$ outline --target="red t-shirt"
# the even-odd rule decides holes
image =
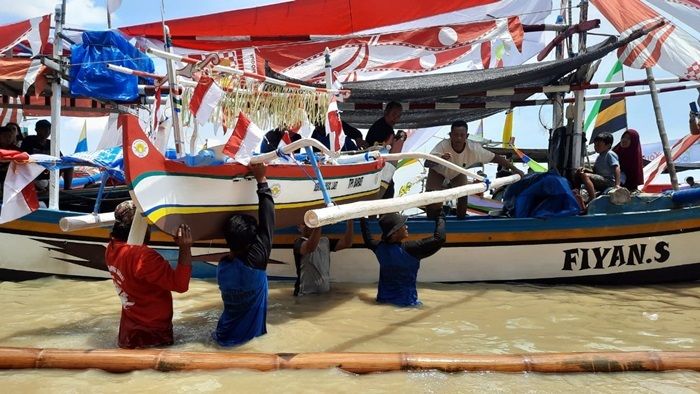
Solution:
[[[129,245],[125,242],[112,239],[108,245],[105,254],[105,259],[122,305],[118,344],[122,348],[137,348],[169,345],[173,343],[172,319],[173,313],[171,290],[181,293],[187,291],[192,268],[190,264],[180,264],[173,270],[168,262],[154,250],[144,245]]]

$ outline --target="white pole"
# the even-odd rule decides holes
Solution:
[[[55,25],[54,36],[53,57],[58,61],[59,67],[56,79],[52,82],[51,111],[51,131],[50,154],[56,157],[60,157],[60,136],[61,114],[61,100],[62,90],[61,81],[63,48],[63,41],[61,37],[65,16],[66,1],[62,0],[61,4],[57,4],[55,8]],[[50,171],[49,188],[49,209],[58,210],[59,206],[59,171]]]
[[[583,132],[583,121],[585,110],[584,92],[579,90],[574,93],[575,99],[575,108],[572,148],[572,168],[576,169],[582,166],[582,154]],[[580,23],[587,21],[588,2],[587,0],[582,0],[580,6]],[[586,33],[582,31],[579,35],[579,55],[586,52]]]
[[[423,206],[455,199],[465,196],[484,192],[489,189],[495,189],[501,186],[513,183],[521,179],[518,174],[496,179],[490,184],[483,182],[474,184],[470,184],[449,189],[429,192],[388,199],[379,200],[363,201],[310,210],[305,213],[304,220],[306,225],[313,228],[361,217],[403,211],[407,209]]]

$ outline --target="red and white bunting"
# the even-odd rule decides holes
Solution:
[[[659,155],[643,168],[644,178],[644,184],[641,190],[645,191],[653,181],[657,175],[663,172],[667,168],[667,163],[665,155]],[[672,146],[671,151],[672,160],[674,161],[684,153],[700,139],[700,135],[693,135],[689,134],[679,140]]]
[[[16,161],[12,161],[9,166],[3,189],[3,203],[0,212],[0,224],[9,222],[20,218],[38,209],[39,205],[36,189],[33,182],[35,178],[41,174],[45,168],[38,164],[29,162],[19,163]]]
[[[249,120],[243,112],[240,112],[238,118],[234,131],[224,147],[222,152],[242,164],[247,165],[254,153],[259,147],[264,137],[264,132],[256,125]]]
[[[654,30],[649,34],[631,42],[618,50],[618,57],[623,64],[635,68],[648,68],[656,65],[679,77],[694,80],[700,80],[700,41],[681,29],[670,21],[663,18],[655,11],[639,0],[592,0],[593,3],[624,37],[625,36],[640,28],[649,28],[663,20],[664,25]]]
[[[201,125],[206,124],[218,103],[224,95],[224,91],[219,87],[211,77],[206,76],[202,76],[194,90],[189,106],[190,110],[194,115],[197,121]]]
[[[345,142],[346,137],[343,131],[342,124],[339,114],[338,105],[336,99],[332,98],[327,110],[325,125],[326,134],[329,136],[329,140],[331,145],[330,149],[337,152],[341,149]]]
[[[0,26],[0,54],[11,49],[24,41],[27,41],[32,51],[32,56],[36,55],[42,52],[48,41],[50,22],[50,15],[45,15],[41,17],[34,18],[11,24]]]
[[[23,111],[21,108],[17,107],[16,108],[3,106],[0,112],[0,125],[5,125],[10,122],[19,124],[24,118]],[[12,104],[21,105],[21,98],[17,97],[8,97],[8,104]]]

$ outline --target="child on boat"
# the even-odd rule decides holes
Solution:
[[[593,168],[593,173],[588,172],[582,168],[578,169],[576,173],[576,187],[583,183],[588,193],[588,201],[592,200],[595,196],[596,191],[603,191],[608,188],[614,187],[619,189],[621,182],[621,173],[619,160],[617,154],[612,151],[613,137],[610,133],[602,132],[593,139],[594,148],[598,155]]]
[[[115,220],[110,241],[105,252],[105,260],[122,304],[118,341],[119,348],[141,348],[173,345],[173,332],[172,319],[173,315],[172,290],[181,293],[187,292],[191,275],[191,250],[192,240],[190,228],[183,224],[178,229],[177,236],[173,237],[179,248],[177,268],[173,270],[168,262],[159,253],[145,245],[150,234],[147,230],[144,245],[128,245],[127,241],[136,209],[133,201],[126,201],[119,204],[114,210]]]
[[[217,267],[217,281],[221,294],[224,308],[212,337],[221,346],[235,346],[246,342],[255,337],[266,334],[266,321],[268,290],[266,269],[271,250],[275,216],[273,199],[266,177],[266,166],[262,164],[254,164],[251,169],[257,181],[258,209],[259,222],[249,215],[237,214],[230,218],[224,230],[225,239],[230,250],[229,254],[220,261]]]
[[[324,293],[330,291],[330,252],[336,252],[352,246],[353,228],[353,220],[348,220],[344,237],[340,239],[331,239],[321,236],[321,227],[311,228],[301,223],[298,228],[302,236],[295,240],[293,250],[297,276],[294,289],[294,296]]]
[[[370,232],[365,218],[361,219],[362,234],[366,247],[374,252],[380,265],[380,276],[378,286],[377,301],[381,303],[387,303],[403,307],[420,305],[417,295],[416,285],[417,273],[420,267],[420,260],[436,253],[446,241],[444,214],[440,214],[436,220],[434,235],[420,240],[406,241],[408,234],[408,228],[406,224],[406,216],[396,213],[382,215],[378,222],[382,230],[381,242],[374,240]]]

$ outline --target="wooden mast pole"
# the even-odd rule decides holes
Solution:
[[[658,130],[660,136],[667,167],[673,190],[677,190],[679,189],[677,176],[668,139],[666,132],[660,105],[657,88],[652,69],[650,68],[645,68],[649,87]]]
[[[563,105],[564,93],[555,93],[553,100],[553,115],[552,130],[557,128],[563,126]],[[567,0],[561,0],[560,13],[556,21],[556,25],[566,25],[566,6]],[[564,59],[564,46],[565,40],[564,40],[555,47],[555,57],[557,61]]]
[[[63,70],[63,61],[61,60],[63,55],[63,45],[62,32],[65,19],[66,0],[62,0],[61,4],[57,4],[55,10],[55,22],[53,52],[53,57],[57,62],[59,68],[56,73],[56,76],[51,85],[52,94],[51,99],[51,131],[50,154],[55,157],[60,157],[61,102],[62,94],[61,77]],[[59,171],[50,171],[49,186],[49,209],[59,210]]]

